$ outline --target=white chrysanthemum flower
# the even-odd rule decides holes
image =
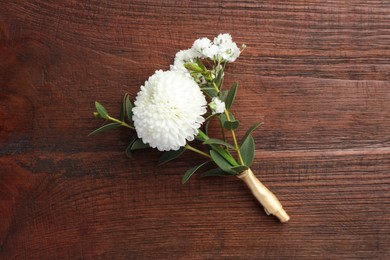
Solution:
[[[211,103],[210,101],[209,106],[212,112],[212,114],[217,114],[224,113],[225,109],[226,109],[225,102],[221,101],[218,97],[213,97]]]
[[[148,143],[151,147],[156,148],[161,151],[176,150],[185,145],[187,141],[192,141],[197,134],[199,128],[205,119],[201,116],[206,113],[207,102],[199,87],[193,79],[186,77],[183,73],[174,71],[164,71],[159,70],[147,80],[138,93],[132,110],[134,125],[138,136],[144,143]]]

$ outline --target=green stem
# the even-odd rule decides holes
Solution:
[[[236,136],[234,131],[232,128],[231,132],[235,148],[236,151],[238,155],[239,159],[241,165],[245,165],[244,164],[240,150],[238,144]],[[228,110],[224,109],[226,110],[224,112],[227,120],[230,121],[230,118]]]
[[[135,130],[136,129],[132,126],[123,121],[121,121],[117,119],[110,116],[109,115],[107,119],[120,124],[125,127]]]
[[[220,92],[220,91],[213,78],[212,75],[211,71],[208,71],[207,80],[208,78],[209,82],[210,80],[217,94]]]
[[[219,90],[215,82],[214,81],[213,79],[212,81],[213,87],[214,87],[218,95],[219,91]]]
[[[208,158],[210,158],[212,157],[208,154],[197,149],[193,147],[188,144],[187,143],[184,147],[187,149],[197,153],[204,156]]]
[[[227,141],[225,133],[225,129],[220,118],[219,119],[219,124],[221,131],[223,140],[226,142]]]

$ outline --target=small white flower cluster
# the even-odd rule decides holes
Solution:
[[[214,60],[233,62],[238,58],[240,54],[240,50],[237,46],[235,42],[233,42],[230,34],[220,34],[216,37],[212,43],[208,38],[202,38],[195,41],[192,47],[197,52],[202,54],[202,56]]]
[[[192,48],[186,50],[182,50],[177,53],[175,57],[174,64],[170,66],[172,71],[181,71],[185,73],[189,74],[187,70],[183,65],[188,62],[193,62],[197,58],[209,59],[222,62],[234,62],[238,58],[240,54],[240,50],[235,42],[233,42],[230,34],[224,33],[226,34],[220,34],[216,37],[215,37],[213,42],[207,38],[201,38],[196,40],[193,44]]]

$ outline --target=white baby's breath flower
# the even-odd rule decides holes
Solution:
[[[240,53],[240,51],[235,42],[231,43],[230,43],[218,46],[220,47],[220,52],[223,59],[229,62],[233,62],[239,57]]]
[[[198,52],[191,48],[192,49],[182,50],[176,53],[175,58],[175,60],[188,61],[189,61],[201,56]]]
[[[201,38],[196,40],[193,44],[192,49],[193,49],[198,52],[202,54],[204,50],[209,48],[212,43],[211,43],[210,39],[206,38]]]
[[[212,112],[212,114],[215,114],[224,113],[226,107],[225,106],[225,102],[221,101],[218,97],[213,97],[212,100],[213,101],[209,103],[209,106]]]
[[[187,62],[192,61],[197,58],[201,56],[201,54],[195,50],[191,48],[192,49],[182,50],[178,52],[177,51],[174,61],[174,63],[170,68],[171,71],[179,71],[187,74],[185,75],[189,77],[190,77],[190,75],[184,65]]]
[[[176,150],[185,145],[187,141],[192,141],[194,137],[198,133],[198,129],[205,120],[202,115],[206,113],[206,108],[207,102],[199,87],[193,79],[186,77],[183,73],[175,71],[164,71],[159,70],[146,81],[137,95],[132,112],[134,124],[138,137],[141,138],[144,143],[148,143],[151,147],[156,148],[161,151]]]
[[[226,33],[224,34],[220,34],[216,37],[214,39],[214,44],[218,45],[227,44],[225,43],[230,43],[232,42],[232,38],[230,34]]]
[[[240,54],[240,50],[237,46],[235,42],[232,41],[232,39],[231,35],[226,33],[227,34],[220,34],[216,37],[214,39],[214,45],[218,46],[218,52],[217,56],[223,60],[230,62],[234,62],[239,56]]]
[[[203,50],[203,52],[204,56],[210,59],[213,59],[218,56],[219,52],[219,47],[217,45],[213,44],[211,45],[207,48]]]

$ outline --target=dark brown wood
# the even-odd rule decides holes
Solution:
[[[190,259],[194,258],[271,259],[390,259],[390,1],[146,1],[36,1],[17,0],[0,2],[0,259]],[[124,129],[94,137],[86,136],[101,123],[92,117],[93,101],[98,100],[114,113],[119,110],[122,95],[127,92],[134,96],[147,78],[157,69],[168,69],[176,52],[189,47],[195,39],[203,36],[212,37],[222,32],[230,32],[238,43],[245,43],[248,47],[239,59],[227,69],[225,84],[229,85],[238,80],[240,86],[234,111],[242,126],[237,133],[241,137],[248,126],[263,120],[265,125],[254,133],[257,150],[253,171],[278,197],[291,217],[289,224],[279,224],[275,218],[267,216],[242,182],[233,178],[192,179],[185,185],[180,184],[182,173],[201,158],[188,153],[180,161],[157,167],[158,153],[141,151],[131,161],[122,153],[131,135]]]

